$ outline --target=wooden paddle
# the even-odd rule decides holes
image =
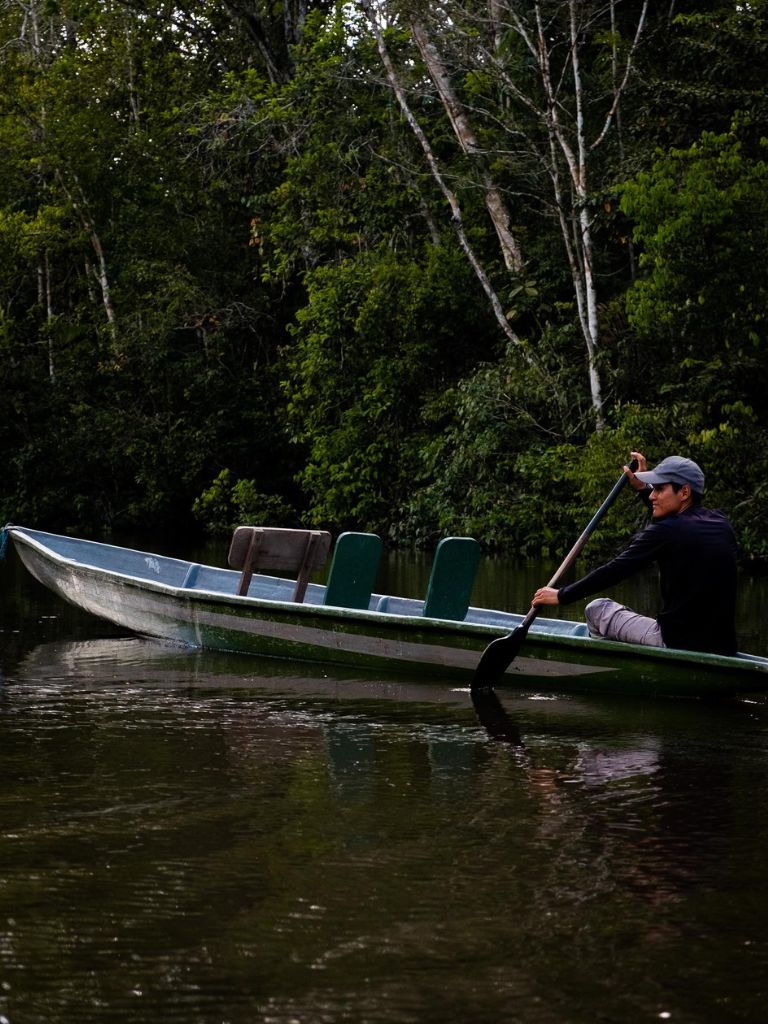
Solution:
[[[519,652],[531,625],[537,616],[540,606],[532,606],[522,622],[512,633],[491,642],[483,653],[476,669],[471,686],[472,691],[491,688],[496,685]],[[586,542],[613,503],[626,482],[627,475],[623,473],[603,503],[593,517],[549,582],[548,587],[554,587],[579,555]],[[633,473],[637,468],[637,460],[632,460],[628,466]]]

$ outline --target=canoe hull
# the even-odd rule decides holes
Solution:
[[[195,647],[366,668],[418,671],[467,677],[474,671],[479,655],[495,633],[484,627],[462,627],[458,624],[393,615],[374,615],[348,610],[244,598],[234,601],[226,596],[173,588],[113,575],[87,566],[55,563],[38,551],[22,545],[18,551],[27,570],[41,583],[75,606],[133,632]],[[566,677],[608,671],[604,665],[523,656],[509,669],[512,675],[536,677]]]
[[[246,597],[162,583],[162,571],[155,580],[76,561],[49,550],[34,531],[9,528],[23,564],[37,580],[73,605],[132,632],[194,647],[333,665],[469,682],[485,647],[496,637],[515,627],[453,621]],[[729,658],[624,645],[581,637],[530,631],[525,647],[504,676],[504,684],[560,692],[638,692],[671,695],[719,694],[768,688],[768,659]],[[179,576],[189,564],[128,551],[148,563],[173,562],[172,570]]]

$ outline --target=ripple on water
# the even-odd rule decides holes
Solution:
[[[0,1013],[10,1020],[221,1021],[483,1021],[524,1019],[527,1024],[655,1018],[702,1020],[726,993],[734,1019],[755,1020],[768,961],[763,925],[768,899],[762,860],[768,831],[765,702],[720,705],[575,699],[530,700],[523,694],[503,695],[510,723],[505,742],[492,739],[463,693],[329,675],[121,639],[34,649],[5,681],[0,708],[0,985]]]

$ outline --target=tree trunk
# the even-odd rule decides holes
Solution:
[[[423,22],[412,18],[411,23],[412,33],[430,75],[437,89],[462,150],[479,165],[486,206],[496,231],[506,268],[510,273],[519,274],[523,269],[524,263],[520,247],[510,228],[509,214],[500,191],[488,171],[485,159],[467,115],[453,88],[445,64],[428,34]]]
[[[38,266],[38,296],[41,305],[45,304],[46,316],[46,324],[48,328],[46,332],[47,346],[48,372],[49,379],[53,381],[55,377],[55,363],[52,333],[50,329],[54,314],[51,273],[49,254],[46,249]]]
[[[569,164],[573,169],[573,182],[580,235],[579,247],[584,294],[585,316],[582,321],[588,360],[588,373],[592,403],[597,431],[602,430],[605,425],[601,379],[597,362],[599,343],[598,305],[594,274],[591,222],[588,206],[588,177],[587,150],[584,132],[584,96],[581,75],[576,0],[569,0],[571,40],[571,62],[574,85],[576,117],[576,161]]]
[[[95,223],[89,211],[87,201],[75,178],[75,187],[80,195],[75,196],[75,189],[70,189],[65,182],[61,173],[57,170],[56,178],[80,220],[83,227],[89,237],[96,259],[96,266],[94,270],[94,275],[100,286],[103,305],[112,338],[116,341],[117,333],[117,321],[111,294],[111,287],[106,260],[100,237],[97,231]]]

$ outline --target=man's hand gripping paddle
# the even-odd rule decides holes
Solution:
[[[517,656],[532,624],[539,612],[539,606],[532,606],[522,622],[512,633],[491,642],[483,653],[477,666],[471,686],[472,692],[494,687]],[[589,537],[603,518],[627,481],[627,475],[623,473],[555,573],[547,586],[554,587],[577,558]],[[638,466],[637,460],[632,460],[629,464],[629,469],[634,473]]]

